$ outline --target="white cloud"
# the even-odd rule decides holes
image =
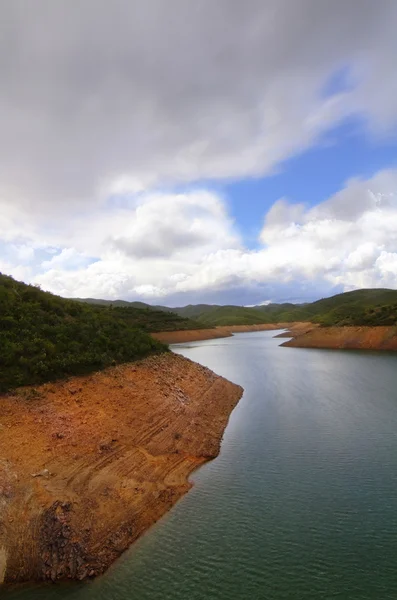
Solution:
[[[55,254],[51,256],[50,260],[46,260],[41,263],[41,266],[44,271],[55,269],[76,270],[82,267],[86,267],[87,263],[93,262],[88,258],[80,254],[73,248],[63,248],[59,254]]]
[[[192,191],[184,194],[144,195],[130,208],[113,209],[110,214],[106,208],[94,217],[88,213],[81,215],[57,241],[64,247],[58,254],[50,256],[51,245],[46,253],[47,258],[23,275],[45,288],[65,296],[118,298],[171,301],[178,299],[195,302],[202,298],[230,289],[237,301],[251,290],[258,302],[264,297],[276,300],[277,286],[293,289],[308,285],[318,289],[340,287],[347,290],[357,287],[397,287],[397,170],[381,171],[369,180],[352,180],[339,192],[314,208],[291,204],[285,199],[278,200],[267,214],[261,234],[262,247],[250,251],[244,247],[222,199],[209,191]],[[11,271],[19,265],[17,260],[13,266],[9,261],[5,267]],[[45,238],[54,244],[56,239],[47,233]],[[38,239],[32,244],[40,245]]]
[[[348,115],[363,114],[372,133],[381,134],[397,125],[395,57],[397,48],[395,29],[397,6],[395,0],[347,0],[332,2],[305,0],[200,0],[196,2],[152,0],[144,2],[86,0],[81,3],[37,0],[34,7],[21,0],[0,3],[0,17],[3,24],[0,51],[2,57],[0,111],[0,203],[23,205],[32,214],[68,214],[83,203],[103,203],[109,194],[144,192],[162,184],[199,181],[204,178],[235,178],[268,173],[279,167],[279,162],[313,144],[322,133]],[[351,86],[325,97],[323,89],[335,70],[348,66]]]
[[[10,252],[13,255],[14,259],[21,263],[25,263],[29,262],[33,259],[34,255],[34,248],[30,247],[25,244],[18,245],[14,244],[10,244]]]
[[[238,295],[254,289],[257,300],[275,297],[278,285],[300,284],[303,295],[312,281],[318,286],[388,285],[397,287],[395,255],[397,251],[396,171],[383,171],[368,181],[352,180],[336,195],[312,209],[281,199],[268,212],[257,250],[247,250],[222,198],[199,181],[262,175],[276,171],[283,160],[315,144],[323,134],[349,116],[359,116],[371,135],[378,136],[395,131],[397,123],[397,72],[395,68],[397,3],[393,0],[338,0],[331,2],[308,0],[226,0],[115,2],[54,3],[47,0],[37,0],[34,10],[22,0],[0,2],[0,17],[5,26],[0,37],[1,72],[0,119],[0,269],[22,279],[40,283],[46,288],[66,296],[94,296],[197,301],[197,294],[219,294],[228,287]],[[332,75],[341,68],[346,68],[350,85],[343,89],[324,91]],[[189,191],[173,193],[184,185]]]
[[[109,235],[109,243],[115,249],[128,256],[139,258],[169,258],[180,253],[192,252],[197,248],[201,254],[214,248],[229,247],[238,243],[237,237],[232,231],[232,223],[228,219],[222,203],[215,195],[202,191],[186,194],[170,195],[161,194],[145,196],[136,208],[133,218],[126,215],[125,221],[118,231]]]
[[[223,250],[228,252],[242,248],[240,238],[222,200],[216,194],[203,190],[196,190],[181,194],[149,194],[141,196],[128,207],[109,209],[105,207],[93,215],[88,211],[67,222],[59,230],[56,219],[41,235],[33,228],[26,227],[25,237],[38,246],[41,237],[46,239],[46,259],[36,265],[36,274],[29,277],[44,287],[62,295],[71,296],[100,296],[109,297],[122,296],[161,297],[185,287],[197,268],[206,258]],[[61,248],[57,254],[52,254],[54,244]]]
[[[323,277],[335,284],[342,285],[346,288],[381,286],[397,287],[397,272],[395,260],[397,256],[397,171],[381,171],[370,180],[351,180],[344,189],[316,207],[305,211],[302,206],[288,205],[283,199],[273,206],[261,234],[261,240],[269,246],[267,252],[277,253],[277,248],[282,256],[289,252],[289,263],[291,267],[311,277]],[[280,219],[274,219],[274,215],[281,215]]]

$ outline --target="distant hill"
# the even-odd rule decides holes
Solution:
[[[195,307],[185,307],[189,310],[185,313],[185,308],[180,308],[176,309],[178,314],[182,315],[187,314],[191,314],[200,322],[208,326],[239,325],[249,325],[272,322],[269,316],[263,314],[251,308],[230,305],[228,306],[206,305],[198,305],[196,312]]]
[[[154,312],[161,311],[166,314],[176,316],[185,321],[186,326],[181,326],[180,329],[192,329],[222,325],[246,325],[273,322],[269,317],[261,314],[255,309],[238,306],[226,306],[201,304],[170,308],[156,305],[152,306],[144,303],[136,302],[128,302],[121,300],[112,301],[93,299],[79,299],[79,301],[99,305],[119,307],[134,307],[143,306],[146,310]],[[157,329],[157,331],[164,331],[173,329]],[[159,320],[159,327],[163,325]]]
[[[114,310],[133,326],[141,328],[148,332],[201,329],[205,326],[203,322],[192,319],[187,315],[176,312],[176,310],[161,306],[154,306],[141,302],[118,300],[113,301],[87,298],[83,299],[71,299],[69,300],[97,306],[99,308],[106,308]]]
[[[117,307],[128,307],[145,309],[150,308],[150,309],[155,308],[148,304],[142,302],[136,301],[131,302],[123,300],[118,299],[113,301],[100,299],[90,298],[77,298],[78,301],[90,304],[105,306],[111,305]]]
[[[204,311],[196,316],[197,320],[211,325],[270,323],[300,321],[311,321],[326,326],[335,325],[339,326],[348,325],[392,325],[397,324],[397,291],[388,289],[364,289],[340,294],[311,303],[296,305],[288,303],[284,304],[272,304],[250,308],[238,307],[213,307]]]
[[[151,338],[142,328],[137,327],[139,319],[132,316],[129,311],[139,309],[123,309],[95,306],[64,299],[29,285],[15,281],[13,278],[0,274],[0,393],[21,385],[40,383],[68,375],[84,373],[103,368],[110,365],[139,359],[152,354],[166,351],[167,347]],[[167,321],[165,313],[161,313],[162,322]],[[150,328],[147,322],[145,328]]]
[[[311,321],[326,325],[394,325],[397,321],[397,291],[388,289],[363,289],[344,293],[310,303],[300,304],[287,303],[263,305],[252,307],[210,305],[206,304],[190,305],[183,307],[168,308],[161,306],[151,307],[142,303],[128,303],[119,300],[110,303],[115,306],[119,305],[138,306],[144,305],[146,309],[157,310],[175,314],[188,319],[194,319],[196,323],[209,327],[220,325],[250,325],[255,324],[300,321]],[[86,302],[105,303],[110,301],[91,300]]]

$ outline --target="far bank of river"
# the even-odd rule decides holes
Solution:
[[[299,348],[336,349],[373,350],[382,351],[397,351],[397,326],[383,326],[371,327],[365,326],[353,327],[347,326],[345,327],[313,327],[305,332],[299,332],[292,330],[292,339],[284,343],[283,346]]]
[[[152,336],[160,341],[170,344],[184,343],[194,341],[198,341],[231,337],[234,333],[238,333],[262,331],[274,331],[288,328],[293,330],[306,331],[308,327],[311,328],[313,324],[301,323],[274,323],[270,324],[242,325],[219,326],[211,328],[205,329],[185,330],[161,332],[153,333]]]
[[[397,326],[386,326],[370,327],[366,326],[344,327],[320,327],[314,324],[305,322],[289,323],[266,324],[239,326],[224,326],[207,329],[153,333],[153,337],[165,343],[173,344],[229,337],[236,333],[260,331],[268,331],[284,329],[287,330],[276,337],[292,338],[282,344],[284,346],[300,348],[339,349],[374,350],[397,351]]]

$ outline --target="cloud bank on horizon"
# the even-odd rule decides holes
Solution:
[[[395,68],[397,4],[394,0],[338,0],[332,3],[321,0],[223,0],[130,2],[119,0],[109,3],[86,0],[78,4],[37,0],[34,9],[23,0],[0,0],[0,137],[0,271],[64,296],[136,299],[173,305],[202,301],[245,304],[285,300],[311,300],[330,293],[362,287],[397,287],[397,72]],[[327,144],[331,133],[335,152],[345,152],[347,179],[337,181],[332,162],[321,164],[330,194],[321,193],[313,200],[307,176],[308,201],[297,201],[292,193],[273,196],[269,185],[277,176],[281,189],[289,180],[288,161]],[[337,132],[347,122],[374,150],[382,148],[382,164],[371,171],[371,152],[364,163],[346,151],[346,139]],[[263,184],[263,198],[246,196],[237,206],[233,184],[254,179]],[[258,215],[255,241],[245,222],[246,212]]]

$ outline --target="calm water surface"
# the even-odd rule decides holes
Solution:
[[[224,437],[220,456],[194,474],[195,487],[157,524],[130,549],[102,578],[85,585],[16,590],[1,594],[4,600],[62,599],[67,600],[186,600],[219,599],[309,600],[314,599],[397,600],[397,356],[386,354],[280,348],[273,332],[239,334],[231,338],[175,346],[175,351],[207,366],[244,387],[244,396],[232,415]]]

